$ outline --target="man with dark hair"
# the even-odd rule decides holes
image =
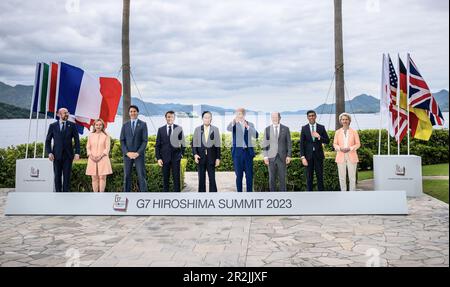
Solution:
[[[181,162],[185,149],[185,140],[182,127],[174,124],[175,116],[175,111],[167,111],[165,114],[166,124],[158,129],[155,147],[155,152],[158,164],[162,168],[163,174],[163,192],[169,192],[169,184],[170,172],[172,172],[175,193],[181,191],[180,181],[181,167]]]
[[[139,113],[139,109],[138,106],[134,105],[130,105],[128,109],[128,112],[130,112],[130,109],[134,109],[138,112],[136,113]]]
[[[204,111],[202,115],[203,124],[195,129],[192,141],[192,152],[196,163],[198,167],[199,184],[198,189],[199,192],[206,192],[206,172],[208,172],[209,184],[209,192],[217,192],[217,188],[215,178],[215,168],[219,166],[221,155],[221,136],[218,128],[212,125],[211,126],[212,114],[208,111]]]
[[[66,108],[60,108],[58,112],[59,120],[49,125],[45,146],[49,159],[49,160],[53,162],[55,190],[57,192],[70,192],[70,180],[73,160],[78,160],[80,152],[80,144],[78,132],[74,123],[68,121],[69,113]],[[76,146],[73,146],[72,140],[73,140]],[[53,139],[53,147],[51,144]]]
[[[131,120],[123,124],[120,136],[121,147],[124,159],[124,192],[131,192],[132,174],[133,163],[135,165],[139,184],[139,191],[144,192],[148,191],[146,178],[145,159],[145,153],[148,140],[148,131],[146,123],[138,119],[139,111],[138,106],[131,105],[128,110]]]
[[[323,167],[324,153],[322,145],[329,143],[329,138],[324,126],[316,123],[316,112],[312,110],[307,112],[308,124],[303,126],[301,130],[300,147],[300,156],[303,164],[306,168],[307,186],[308,191],[313,191],[313,177],[315,172],[317,179],[317,187],[319,191],[324,191],[323,176]]]

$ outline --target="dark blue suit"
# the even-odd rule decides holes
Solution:
[[[163,165],[162,169],[163,173],[163,191],[168,193],[169,189],[169,185],[170,171],[172,171],[173,180],[174,186],[174,192],[181,192],[180,180],[181,172],[181,160],[184,154],[185,148],[185,140],[182,128],[180,126],[173,124],[171,137],[169,137],[167,130],[167,125],[162,126],[158,129],[155,147],[155,152],[157,160],[163,160]]]
[[[308,162],[308,166],[306,167],[307,185],[307,190],[312,192],[313,188],[313,176],[315,171],[317,179],[317,187],[319,191],[324,191],[323,172],[323,162],[325,157],[322,145],[329,143],[329,139],[328,135],[324,126],[316,123],[316,132],[320,135],[320,139],[313,139],[310,127],[310,123],[306,125],[301,128],[300,147],[300,157],[305,157]]]
[[[67,121],[65,123],[66,127],[62,132],[59,121],[56,122],[51,124],[50,123],[45,143],[46,147],[46,151],[49,155],[51,152],[54,156],[53,166],[54,168],[54,172],[55,192],[70,192],[70,179],[73,159],[75,154],[80,154],[80,145],[78,132],[74,123]],[[72,140],[74,141],[75,146],[74,148]],[[52,144],[52,139],[53,141],[53,147]]]
[[[234,124],[234,126],[232,121],[228,126],[227,130],[232,132],[232,137],[233,141],[232,148],[232,155],[235,173],[236,175],[236,186],[238,192],[242,192],[242,182],[244,173],[245,173],[246,181],[247,192],[253,192],[253,159],[255,155],[252,139],[258,139],[258,133],[255,128],[253,124],[248,122],[249,128],[245,128],[244,131],[240,124]]]
[[[145,153],[148,141],[148,130],[145,122],[137,119],[134,134],[132,130],[131,121],[129,121],[122,126],[120,137],[121,146],[124,162],[124,192],[131,192],[132,172],[133,163],[135,164],[139,185],[139,191],[144,192],[148,191],[146,178],[145,159]],[[126,154],[129,152],[136,152],[140,155],[135,159],[130,159]]]

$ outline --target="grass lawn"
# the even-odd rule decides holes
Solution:
[[[449,164],[447,163],[443,164],[440,164],[423,166],[422,169],[422,175],[425,176],[448,176],[449,174]]]
[[[423,180],[423,192],[435,198],[445,202],[448,204],[449,202],[449,181],[447,180]]]
[[[422,167],[422,176],[448,176],[449,174],[449,165],[450,164],[446,163],[445,164],[427,165]],[[358,174],[358,180],[361,181],[359,180],[373,179],[373,171],[371,170],[366,170],[364,171],[359,171]]]
[[[370,179],[373,179],[373,170],[367,170],[363,171],[358,171],[358,181]]]
[[[423,191],[427,194],[448,204],[449,202],[449,180],[444,180],[434,179],[430,180],[426,178],[423,182]],[[422,167],[422,176],[449,176],[449,164],[447,163],[445,164],[428,165]],[[373,170],[368,170],[366,171],[358,171],[358,181],[369,179],[373,179]]]

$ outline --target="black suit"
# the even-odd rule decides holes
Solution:
[[[185,142],[183,131],[181,127],[177,125],[173,124],[173,127],[169,138],[168,132],[167,125],[161,126],[158,130],[155,147],[155,152],[157,160],[163,160],[163,166],[162,168],[163,172],[163,191],[168,193],[169,189],[169,183],[170,171],[172,171],[173,180],[174,184],[174,192],[181,192],[180,181],[180,172],[181,167],[180,163],[184,153],[185,147]]]
[[[314,141],[311,133],[310,124],[306,124],[308,125],[303,126],[301,131],[300,146],[300,156],[305,157],[308,162],[308,165],[306,169],[307,181],[307,191],[313,191],[313,176],[315,171],[317,179],[317,186],[319,191],[324,191],[323,176],[323,167],[324,153],[323,149],[322,144],[329,144],[329,138],[324,126],[316,123],[316,131],[320,136],[320,140],[316,137]]]
[[[60,122],[58,121],[51,124],[50,123],[45,143],[46,147],[46,151],[49,155],[51,152],[54,156],[53,166],[54,168],[54,173],[55,191],[58,192],[70,192],[70,179],[73,159],[75,154],[80,154],[80,145],[78,132],[74,123],[66,121],[64,131],[60,127]],[[73,141],[74,139],[75,147],[73,147],[72,139]],[[53,147],[51,144],[53,138]]]
[[[198,191],[201,192],[206,192],[206,172],[208,172],[209,184],[209,192],[217,192],[217,187],[215,179],[215,164],[216,160],[221,158],[221,138],[219,130],[217,127],[210,125],[208,137],[208,141],[206,143],[205,136],[205,130],[204,125],[196,128],[192,140],[192,152],[193,156],[197,155],[200,156],[198,167],[199,184]]]

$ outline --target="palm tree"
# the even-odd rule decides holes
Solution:
[[[343,40],[342,17],[342,0],[334,0],[334,19],[335,41],[335,100],[335,115],[336,123],[335,125],[336,129],[340,128],[339,115],[345,111],[345,103],[344,80],[344,73],[343,50]]]
[[[123,7],[122,30],[122,73],[123,95],[123,123],[130,120],[128,112],[128,108],[131,104],[131,98],[130,75],[130,63],[129,30],[129,26],[130,4],[130,0],[123,0]]]

